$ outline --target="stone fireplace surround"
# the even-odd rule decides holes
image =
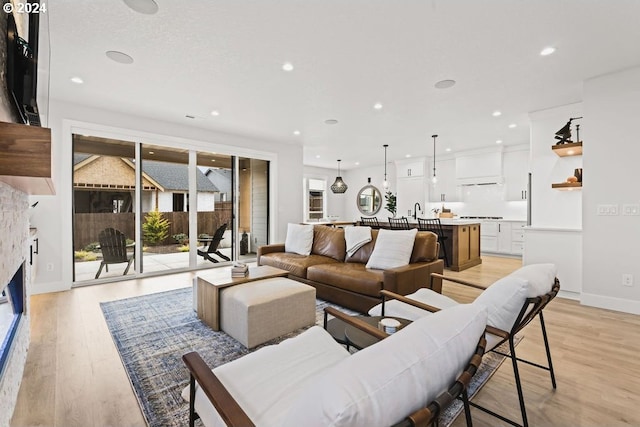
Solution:
[[[27,356],[30,339],[30,322],[29,299],[30,292],[29,245],[29,217],[28,213],[29,203],[27,194],[21,192],[5,184],[0,181],[0,222],[2,226],[2,238],[0,238],[0,284],[3,288],[9,282],[25,260],[25,302],[24,313],[15,336],[9,357],[0,381],[0,426],[9,425],[14,410]]]

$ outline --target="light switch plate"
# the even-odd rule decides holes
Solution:
[[[618,205],[616,204],[600,204],[598,205],[597,206],[597,215],[600,216],[615,216],[619,214],[618,209]]]
[[[623,204],[622,213],[622,215],[629,216],[636,216],[640,215],[640,205],[636,204]]]

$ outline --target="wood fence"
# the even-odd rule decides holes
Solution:
[[[80,250],[90,244],[98,241],[98,235],[103,229],[111,227],[119,230],[125,234],[127,238],[135,240],[135,213],[75,213],[74,218],[74,250]],[[232,202],[216,202],[216,210],[212,212],[198,212],[197,219],[198,229],[197,234],[213,234],[219,226],[226,223],[230,229],[232,217]],[[176,243],[172,236],[180,233],[189,234],[189,212],[163,212],[162,216],[170,222],[167,240],[158,244],[169,244]]]

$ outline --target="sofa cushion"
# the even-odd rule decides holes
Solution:
[[[374,249],[378,234],[379,230],[377,229],[371,229],[371,238],[372,240],[361,247],[351,256],[346,258],[346,262],[351,263],[359,263],[366,264],[368,261]]]
[[[307,269],[311,266],[321,264],[326,264],[339,263],[338,261],[332,258],[320,255],[313,255],[305,256],[293,253],[285,252],[274,252],[265,254],[260,257],[260,265],[267,265],[283,269],[288,271],[294,276],[302,278],[307,278]]]
[[[371,270],[366,268],[364,264],[356,263],[333,263],[310,266],[307,271],[307,279],[315,281],[330,284],[334,287],[351,291],[360,294],[372,296],[378,298],[379,294],[383,287],[384,274],[382,270]]]
[[[366,265],[367,268],[378,269],[388,269],[400,267],[408,264],[410,260],[414,245],[417,229],[405,230],[390,230],[380,229],[374,250]]]
[[[421,262],[430,262],[438,258],[438,239],[435,233],[427,231],[419,231],[416,235],[413,249],[410,260],[410,264]]]
[[[297,224],[289,223],[287,228],[287,232],[285,242],[285,251],[302,255],[309,255],[311,252],[314,234],[312,225]]]
[[[312,254],[327,256],[341,262],[344,261],[346,254],[346,243],[343,229],[339,227],[331,227],[323,225],[316,225],[314,228],[313,242],[311,250]]]
[[[461,305],[421,318],[380,342],[356,353],[308,379],[307,386],[299,390],[290,410],[280,426],[386,426],[393,425],[435,398],[449,387],[466,367],[475,351],[478,341],[486,326],[486,308],[474,305]]]

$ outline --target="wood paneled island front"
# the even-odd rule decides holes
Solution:
[[[444,219],[440,219],[444,233],[448,237],[444,242],[444,244],[450,264],[447,268],[454,271],[461,271],[482,263],[480,255],[480,223],[472,220]],[[409,223],[411,227],[417,228],[419,224],[409,217]],[[389,224],[380,222],[382,228],[389,228]]]

